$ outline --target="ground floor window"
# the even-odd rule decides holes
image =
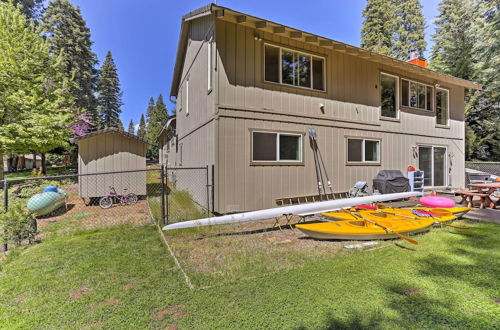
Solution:
[[[366,163],[380,163],[380,141],[376,140],[357,138],[347,138],[347,161],[353,163],[363,162]]]
[[[446,147],[419,145],[419,166],[420,170],[424,171],[424,186],[430,187],[435,186],[446,186],[447,182],[446,173]]]
[[[286,133],[252,131],[252,161],[257,162],[302,162],[302,134]]]

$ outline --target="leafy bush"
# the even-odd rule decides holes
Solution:
[[[0,225],[1,229],[0,234],[2,237],[4,242],[13,243],[16,245],[20,245],[23,240],[28,240],[29,244],[33,243],[37,230],[36,219],[34,215],[24,207],[23,203],[18,202],[11,205],[8,211],[3,210],[0,214]]]

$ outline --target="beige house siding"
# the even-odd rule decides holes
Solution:
[[[304,165],[292,165],[272,164],[260,166],[251,164],[251,130],[260,129],[289,132],[306,132],[309,125],[276,121],[243,119],[227,117],[220,119],[219,149],[224,151],[219,153],[218,162],[219,180],[218,199],[220,212],[252,210],[276,206],[273,199],[278,198],[317,194],[318,192],[313,156],[308,137],[304,135]],[[408,164],[418,167],[418,158],[414,156],[414,148],[419,144],[446,146],[449,154],[453,155],[451,170],[451,186],[462,186],[464,181],[463,140],[456,140],[405,134],[400,134],[325,126],[315,126],[318,134],[318,143],[335,192],[348,191],[356,181],[367,181],[371,187],[373,179],[381,169],[398,169],[405,175]],[[381,161],[379,165],[346,165],[346,155],[347,137],[358,137],[379,139],[381,143],[380,149]]]
[[[122,171],[139,170],[146,169],[146,144],[135,139],[127,137],[115,132],[110,132],[99,135],[90,137],[77,141],[78,147],[78,168],[79,174],[85,174]],[[80,197],[100,197],[108,194],[111,186],[115,187],[117,193],[124,193],[124,188],[129,189],[126,191],[140,195],[146,195],[146,172],[137,172],[135,173],[128,173],[108,174],[85,176],[79,177],[79,191]]]

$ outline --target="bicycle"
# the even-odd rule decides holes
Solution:
[[[110,187],[110,192],[107,196],[103,197],[99,200],[99,206],[103,209],[108,209],[112,207],[115,201],[121,205],[132,205],[136,203],[137,203],[138,199],[137,195],[131,193],[124,195],[117,194],[115,188],[111,186]],[[127,188],[122,189],[126,192]]]

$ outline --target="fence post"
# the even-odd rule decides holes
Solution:
[[[210,216],[210,192],[209,171],[209,165],[206,165],[206,199],[207,205],[206,203],[207,216]]]
[[[4,209],[6,213],[8,210],[8,182],[6,179],[2,182],[4,183],[3,187],[4,191],[4,197],[3,195],[4,201]],[[3,248],[4,252],[8,251],[8,245],[5,237],[4,239]],[[4,228],[4,233],[5,235],[6,231]],[[3,166],[3,164],[0,164],[0,166]]]
[[[161,187],[160,185],[161,191],[161,223],[164,224],[165,224],[165,189],[164,185],[165,181],[164,172],[164,165],[161,165],[160,173]]]

